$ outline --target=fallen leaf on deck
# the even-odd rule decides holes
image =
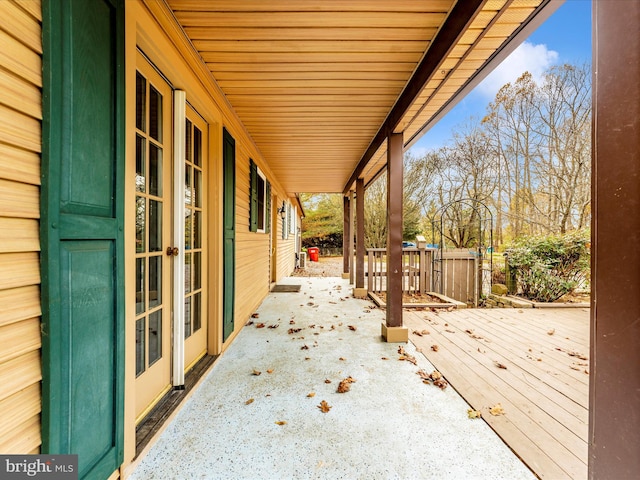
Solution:
[[[345,393],[349,391],[350,389],[351,383],[353,383],[356,381],[351,377],[347,377],[347,378],[341,381],[337,389],[337,393]]]
[[[438,345],[432,345],[431,348],[432,351],[437,352],[438,352],[439,348]]]
[[[265,326],[265,324],[263,323],[258,323],[257,325],[256,323],[256,328],[264,328]]]
[[[486,351],[480,351],[482,350],[478,347],[477,351],[480,353],[486,353]]]
[[[495,366],[498,368],[503,369],[507,369],[507,367],[503,364],[496,361],[494,361]]]
[[[555,331],[555,329],[552,329],[546,332],[548,333],[546,334],[550,335],[554,335]]]
[[[444,330],[449,333],[455,333],[455,331],[448,329]]]
[[[318,405],[318,408],[324,413],[328,413],[332,407],[324,400]]]
[[[251,318],[259,318],[259,313],[253,313],[251,316]]]
[[[503,415],[505,414],[504,410],[499,402],[497,404],[490,408],[490,414],[494,416],[498,416]]]
[[[348,325],[349,330],[354,331],[358,330],[357,329],[357,327],[352,325]]]
[[[259,371],[255,369],[254,370],[253,368],[252,375],[257,376],[261,375],[261,371]]]
[[[245,403],[245,405],[248,405],[254,402],[254,398],[252,398],[248,399]]]
[[[309,392],[311,393],[307,394],[307,397],[310,398],[314,397],[315,396],[315,392]]]
[[[285,421],[277,421],[274,423],[280,426],[286,425],[288,423]]]
[[[481,418],[481,412],[477,410],[471,409],[469,409],[467,410],[468,418],[472,419]]]

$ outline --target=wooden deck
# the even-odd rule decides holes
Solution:
[[[541,479],[586,479],[588,447],[588,399],[589,309],[558,308],[554,309],[472,309],[439,313],[405,310],[404,321],[409,330],[411,340],[473,408],[482,412],[482,417]],[[488,410],[498,402],[503,406],[504,415],[492,416]],[[430,331],[420,336],[414,332]]]

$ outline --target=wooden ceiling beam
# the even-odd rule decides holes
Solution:
[[[414,73],[367,149],[343,189],[344,195],[348,192],[378,149],[401,120],[407,110],[418,96],[425,85],[438,69],[447,56],[480,12],[486,0],[467,0],[463,2],[458,2],[454,7]]]

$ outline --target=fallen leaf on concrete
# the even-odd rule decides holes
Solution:
[[[257,313],[253,313],[251,316],[251,318],[259,318],[259,313],[255,312]]]
[[[309,360],[312,358],[309,357],[305,357],[305,360]]]
[[[468,418],[472,419],[481,418],[481,412],[477,410],[471,409],[469,409],[467,410]]]
[[[309,325],[310,330],[311,329],[314,329],[316,325],[314,324],[313,324]]]
[[[256,323],[256,328],[264,328],[265,326],[265,324],[263,323],[258,323],[257,325]]]
[[[318,407],[323,413],[328,413],[332,407],[324,400],[322,400]]]
[[[407,361],[415,365],[417,365],[417,361],[414,356],[411,355],[406,352],[402,346],[401,345],[398,349],[399,359],[401,361]]]
[[[304,350],[308,350],[309,348],[306,344],[304,345],[299,349]]]
[[[291,328],[288,330],[288,334],[293,334],[297,333],[301,331],[301,328],[295,328],[297,329]]]
[[[330,379],[325,379],[324,383],[327,384],[328,384],[332,383]]]
[[[337,393],[345,393],[349,391],[350,389],[351,384],[355,382],[355,380],[351,377],[347,377],[347,378],[341,381],[337,389]]]
[[[271,324],[273,325],[269,325],[268,328],[273,329],[275,329],[279,327],[279,324]]]
[[[555,331],[555,329],[550,329],[552,330],[547,331],[547,334],[551,336],[552,335],[554,335]]]
[[[340,357],[339,360],[342,361],[346,361],[346,358],[342,357]]]
[[[296,323],[295,320],[291,319],[289,323],[291,325],[295,324]]]
[[[286,425],[288,423],[285,421],[277,421],[274,423],[280,426]]]
[[[253,321],[249,321],[244,325],[249,326],[250,326],[254,324],[254,323]]]
[[[267,372],[268,374],[272,374],[274,370],[272,369],[268,369]]]
[[[354,331],[358,330],[357,329],[357,327],[353,325],[348,325],[349,330]]]
[[[431,350],[435,352],[438,352],[439,348],[437,344],[436,346],[435,344],[431,346]]]
[[[381,357],[381,360],[388,360],[388,357]]]
[[[259,371],[255,369],[254,370],[253,368],[252,375],[257,376],[261,375],[261,371]]]
[[[503,364],[499,362],[495,361],[494,360],[494,365],[498,368],[503,369],[507,369],[507,367]]]
[[[314,397],[315,396],[315,392],[309,392],[311,393],[307,394],[307,397],[310,398]]]
[[[504,410],[499,402],[497,404],[490,408],[490,414],[494,416],[498,416],[503,415],[505,414]]]
[[[308,301],[307,306],[314,306],[315,304],[313,302],[309,302]]]
[[[248,405],[254,402],[254,398],[252,398],[248,399],[245,403],[245,405]]]

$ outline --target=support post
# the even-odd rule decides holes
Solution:
[[[382,325],[382,336],[388,342],[408,342],[408,328],[403,326],[402,291],[403,276],[402,265],[403,193],[403,133],[392,133],[388,135],[387,143],[387,233],[386,270],[387,274],[386,323]]]
[[[354,222],[355,218],[354,199],[354,192],[355,191],[351,190],[349,199],[350,199],[349,234],[349,278],[350,284],[354,284],[355,280],[354,250]]]
[[[359,178],[356,182],[356,267],[356,279],[354,291],[354,296],[358,298],[366,298],[367,294],[367,291],[364,286],[364,259],[365,253],[364,230],[364,178]]]
[[[349,272],[350,263],[349,259],[351,254],[349,245],[350,229],[350,208],[349,197],[345,195],[343,198],[343,268],[342,279],[348,279],[350,275]]]
[[[640,324],[639,318],[640,306],[640,251],[637,246],[640,236],[640,190],[637,185],[640,174],[640,35],[640,2],[624,2],[624,9],[619,2],[593,1],[593,73],[592,200],[592,281],[589,422],[589,443],[588,478],[592,480],[606,478],[640,478],[640,456],[637,451],[640,440]]]

